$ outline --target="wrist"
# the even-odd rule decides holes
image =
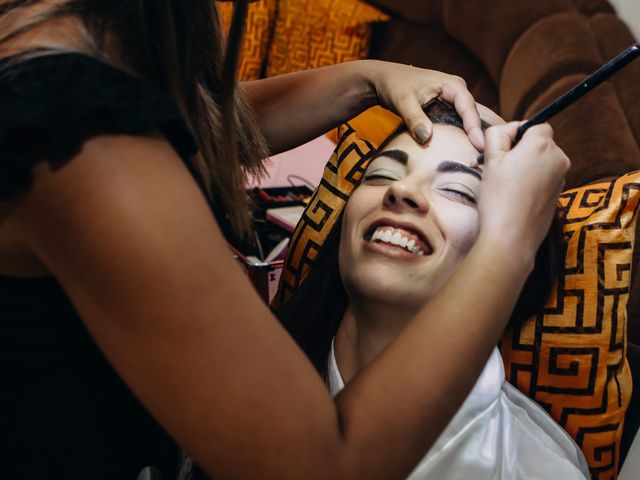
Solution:
[[[537,246],[532,245],[532,242],[514,228],[507,228],[498,230],[489,228],[485,228],[481,232],[476,243],[477,247],[481,249],[495,261],[500,263],[500,267],[513,272],[506,272],[517,276],[521,275],[523,279],[527,278],[534,268]]]
[[[379,74],[379,64],[384,63],[377,60],[361,60],[350,62],[343,65],[353,68],[353,74],[356,80],[355,82],[357,93],[356,95],[359,100],[359,104],[363,111],[380,104],[380,101],[377,88],[376,86],[379,82],[378,78]]]

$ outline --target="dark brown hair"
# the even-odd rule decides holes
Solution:
[[[276,313],[281,322],[305,352],[318,371],[323,375],[332,340],[335,336],[346,310],[349,299],[341,279],[338,259],[342,218],[342,214],[327,237],[311,267],[308,275],[300,285],[289,302],[280,307]],[[547,236],[536,254],[535,266],[522,291],[510,320],[511,325],[516,325],[529,317],[544,305],[551,291],[555,277],[561,269],[562,247],[560,224],[559,219],[555,218]],[[440,100],[425,107],[425,111],[433,123],[447,124],[462,128],[462,121],[453,108]],[[401,126],[388,137],[377,150],[382,151],[394,137],[408,130],[406,126]],[[483,128],[488,128],[488,124],[483,124]],[[509,253],[517,256],[517,251]]]
[[[26,32],[57,20],[75,18],[80,20],[82,37],[61,43],[59,38],[37,50],[36,55],[66,51],[85,53],[129,71],[162,88],[174,97],[198,143],[200,154],[191,160],[190,168],[212,204],[219,204],[228,214],[228,219],[235,232],[244,235],[250,231],[249,203],[244,190],[245,173],[260,177],[263,173],[262,161],[268,154],[254,115],[241,94],[237,92],[235,77],[248,0],[236,0],[234,14],[229,34],[226,54],[214,0],[70,0],[46,6],[34,0],[0,0],[0,46]]]

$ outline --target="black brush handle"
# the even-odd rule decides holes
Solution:
[[[518,143],[526,131],[531,127],[545,122],[558,113],[562,111],[624,67],[640,56],[640,43],[637,43],[624,51],[593,73],[529,119],[519,127],[514,141],[512,147]],[[478,158],[478,164],[484,164],[484,155],[481,154]]]

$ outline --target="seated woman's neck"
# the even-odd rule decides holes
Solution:
[[[369,298],[360,300],[352,298],[347,308],[337,332],[334,343],[334,352],[341,375],[345,383],[349,382],[355,375],[372,361],[389,345],[394,341],[417,314],[417,310],[413,308],[401,307],[396,304],[382,303],[373,301]]]

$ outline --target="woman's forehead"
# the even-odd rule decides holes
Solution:
[[[438,161],[443,160],[458,162],[471,167],[477,166],[477,157],[479,153],[471,143],[464,130],[454,126],[439,124],[434,124],[433,129],[433,136],[427,144],[423,145],[416,142],[408,132],[403,132],[391,140],[381,151],[377,153],[375,157],[391,157],[396,160],[399,152],[405,153],[409,164],[419,165],[428,160]],[[395,152],[395,155],[385,155],[385,152]]]

